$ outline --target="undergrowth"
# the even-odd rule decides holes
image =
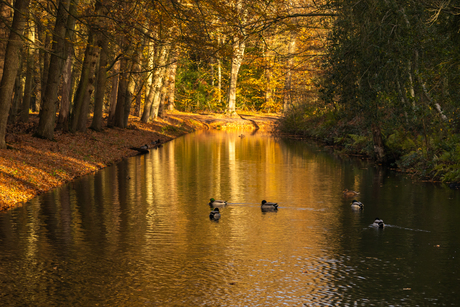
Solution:
[[[433,128],[426,134],[405,130],[400,126],[389,124],[383,124],[381,128],[385,149],[387,165],[412,174],[420,178],[448,183],[460,183],[460,133],[453,129],[445,128]],[[277,132],[282,134],[303,136],[313,138],[329,145],[335,145],[339,151],[348,154],[359,154],[374,158],[372,134],[365,124],[365,120],[361,115],[350,114],[331,108],[320,108],[307,104],[294,107],[282,117],[277,126]]]

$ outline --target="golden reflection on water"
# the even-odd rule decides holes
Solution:
[[[202,131],[179,138],[148,154],[123,161],[92,176],[87,176],[34,200],[28,206],[0,215],[0,285],[4,290],[0,298],[11,305],[60,305],[64,304],[134,306],[146,305],[163,306],[296,306],[347,305],[385,302],[397,305],[393,298],[415,305],[441,291],[449,303],[449,290],[442,288],[433,290],[418,282],[421,271],[442,279],[440,267],[426,265],[426,260],[456,268],[460,266],[457,262],[446,262],[445,254],[436,254],[424,243],[433,241],[434,228],[438,222],[430,220],[436,211],[446,221],[456,216],[445,207],[434,211],[431,201],[445,198],[440,191],[408,184],[400,178],[388,176],[380,169],[373,169],[364,161],[347,161],[300,142],[279,140],[263,133],[248,134],[242,139],[237,131]],[[223,216],[218,222],[210,221],[208,201],[211,197],[228,200],[229,205],[221,210]],[[361,191],[359,198],[366,204],[363,212],[351,211],[348,199],[341,197],[344,188]],[[375,216],[383,213],[385,222],[396,225],[379,232],[367,227]],[[428,232],[416,232],[420,203],[427,207],[428,215],[423,217]],[[278,212],[261,212],[260,203],[263,199],[280,203]],[[445,221],[440,228],[445,233],[454,226]],[[414,289],[408,300],[407,293],[408,284]],[[408,203],[395,209],[396,200]],[[404,185],[407,189],[400,192],[396,188]],[[440,262],[432,261],[443,256]],[[405,278],[398,275],[402,270]]]

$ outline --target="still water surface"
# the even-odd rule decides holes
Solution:
[[[241,132],[203,131],[177,139],[146,155],[131,158],[37,198],[21,208],[0,214],[0,305],[11,306],[458,306],[460,301],[460,192],[425,183],[414,183],[408,178],[358,159],[349,159],[326,152],[320,147],[298,141],[277,139],[262,133],[237,137]],[[228,200],[230,204],[221,210],[222,216],[218,222],[208,220],[210,197]],[[360,191],[358,198],[366,206],[363,211],[353,211],[350,206],[351,198],[343,198],[342,191],[346,188]],[[264,199],[280,203],[278,212],[261,213],[259,203]],[[377,215],[388,225],[382,230],[368,227]]]

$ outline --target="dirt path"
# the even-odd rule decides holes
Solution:
[[[123,159],[139,153],[130,147],[139,147],[146,144],[150,147],[154,147],[153,142],[159,140],[164,143],[192,131],[203,129],[215,129],[272,130],[279,116],[271,115],[243,114],[237,117],[226,117],[220,114],[198,114],[174,112],[170,114],[164,119],[157,120],[149,124],[141,123],[137,117],[130,117],[127,129],[115,128],[97,132],[88,129],[85,133],[69,133],[55,132],[55,141],[39,139],[31,136],[38,123],[37,114],[31,116],[30,122],[26,124],[19,124],[8,127],[6,139],[9,149],[0,150],[0,210],[16,207],[42,193],[84,175],[89,174]]]

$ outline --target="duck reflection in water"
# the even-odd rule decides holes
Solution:
[[[277,211],[278,209],[278,205],[277,203],[269,202],[265,201],[267,200],[263,200],[261,204],[261,210],[264,211]]]
[[[216,221],[220,219],[221,215],[219,209],[220,208],[214,208],[214,210],[210,212],[209,217],[211,220],[215,220]]]
[[[351,197],[359,194],[361,193],[351,190],[345,189],[343,192],[344,197]]]

